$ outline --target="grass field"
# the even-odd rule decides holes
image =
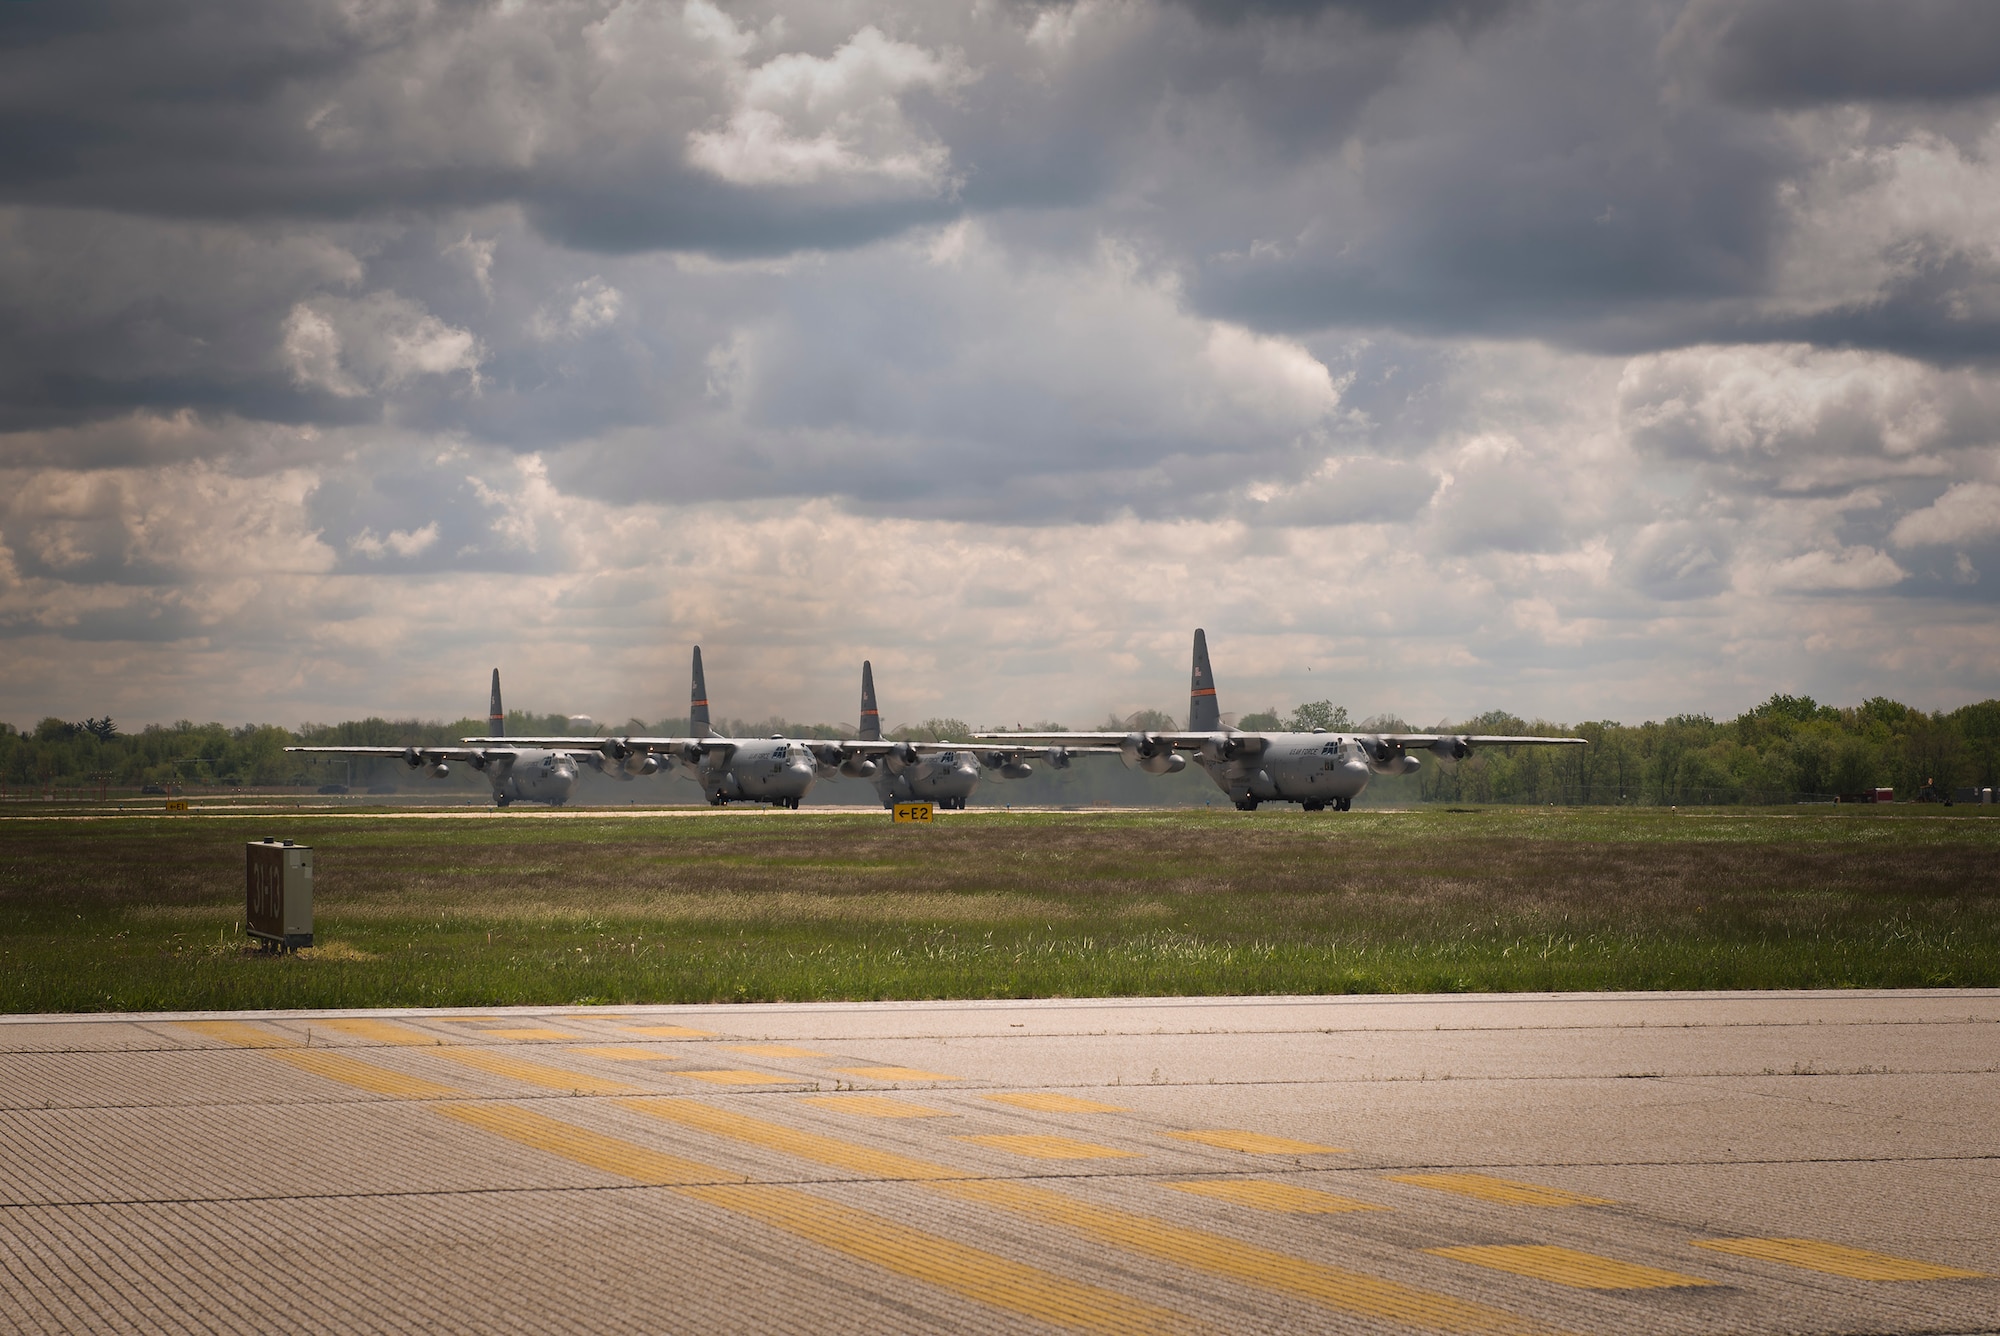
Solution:
[[[325,816],[0,819],[0,1010],[12,1012],[272,1007],[1339,992],[2000,985],[2000,822],[1991,809],[1712,811],[1494,808],[1336,814],[1200,812],[946,814],[932,827],[892,827],[885,814],[509,815],[441,820]],[[291,957],[257,956],[243,940],[243,842],[271,834],[316,846],[318,947]]]

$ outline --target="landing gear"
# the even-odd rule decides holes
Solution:
[[[723,807],[727,800],[724,794],[718,792],[710,796],[710,805],[716,807]]]
[[[1247,797],[1236,801],[1235,805],[1238,810],[1248,812],[1256,810],[1259,805],[1259,800],[1254,797]]]
[[[782,797],[774,800],[773,806],[780,809],[798,810],[801,800],[797,797],[786,798]]]
[[[504,795],[500,795],[495,798],[497,808],[506,808],[512,801],[511,797]]]
[[[937,805],[940,810],[964,810],[966,805],[966,798],[962,796],[942,798]]]
[[[1335,800],[1336,810],[1342,812],[1348,812],[1351,808],[1351,798],[1342,797]]]
[[[1325,801],[1315,799],[1310,799],[1301,801],[1302,810],[1306,812],[1318,812],[1325,809]]]

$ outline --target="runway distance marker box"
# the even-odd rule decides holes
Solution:
[[[248,935],[265,945],[288,951],[312,946],[313,849],[273,838],[246,844],[246,926]]]

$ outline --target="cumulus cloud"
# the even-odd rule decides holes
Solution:
[[[359,299],[320,297],[295,305],[283,323],[283,354],[296,380],[342,398],[358,397],[379,389],[392,389],[416,377],[466,373],[476,389],[483,350],[478,339],[468,330],[452,327],[408,299],[391,292],[376,292]]]
[[[1964,546],[2000,539],[2000,486],[1976,481],[1955,484],[1928,506],[1905,515],[1895,525],[1891,536],[1896,545],[1908,547],[1935,546]]]

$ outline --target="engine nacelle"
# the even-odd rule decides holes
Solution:
[[[921,755],[915,748],[906,743],[900,743],[882,755],[882,762],[891,773],[898,774],[919,762]]]
[[[407,748],[401,757],[404,763],[413,770],[421,768],[429,762],[414,747]]]
[[[1363,738],[1355,740],[1368,759],[1369,768],[1379,775],[1405,775],[1413,773],[1420,768],[1421,762],[1407,755],[1402,744],[1378,739]]]
[[[430,767],[430,775],[435,778],[446,778],[450,773],[450,767],[446,762],[440,761]]]
[[[1171,741],[1156,734],[1133,733],[1126,736],[1120,744],[1121,757],[1128,767],[1135,767],[1155,775],[1175,773],[1185,769],[1186,759],[1174,752]]]
[[[866,779],[874,776],[879,768],[874,760],[861,756],[856,756],[848,759],[839,766],[840,774],[853,778]]]
[[[1070,767],[1072,760],[1071,754],[1067,748],[1058,746],[1048,748],[1044,753],[1044,757],[1052,769],[1063,770]]]
[[[1442,737],[1429,744],[1429,750],[1441,758],[1452,760],[1463,760],[1471,754],[1472,749],[1470,743],[1463,737]]]

